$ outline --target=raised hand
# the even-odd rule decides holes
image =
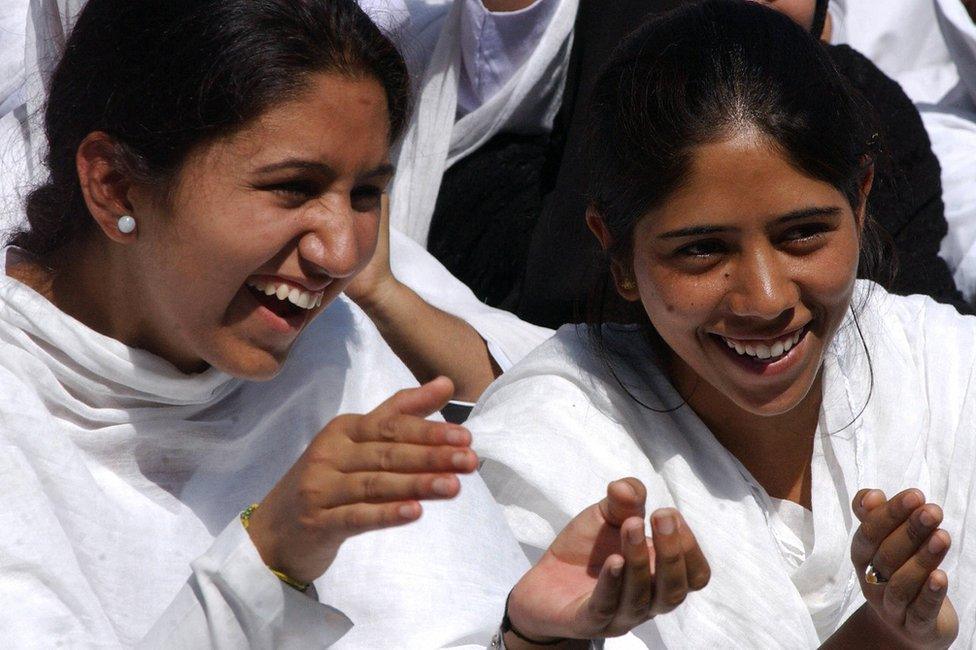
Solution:
[[[352,282],[345,288],[345,294],[365,311],[369,312],[372,306],[383,301],[388,293],[398,290],[399,284],[392,272],[390,260],[390,236],[389,195],[385,193],[381,197],[381,215],[376,246],[372,257],[366,267],[356,275]]]
[[[863,593],[876,615],[900,642],[909,647],[926,648],[945,648],[952,643],[958,632],[957,615],[947,595],[949,577],[938,567],[945,557],[951,542],[948,532],[940,528],[943,516],[942,509],[936,504],[926,504],[924,495],[918,489],[907,489],[888,501],[880,490],[860,490],[854,498],[853,511],[861,523],[852,540],[851,557],[860,579]]]
[[[509,599],[508,611],[511,624],[522,635],[535,641],[546,642],[561,638],[582,639],[603,638],[622,635],[654,616],[671,611],[681,603],[689,592],[704,588],[710,577],[709,567],[693,535],[677,511],[670,508],[659,509],[652,514],[653,540],[645,536],[644,509],[646,491],[639,479],[627,478],[610,483],[605,499],[583,511],[560,533],[542,558],[517,584]],[[506,644],[515,649],[522,642],[506,635]]]
[[[310,582],[327,570],[344,539],[362,532],[405,524],[420,518],[422,510],[419,500],[456,497],[461,487],[456,474],[474,472],[478,459],[470,447],[471,433],[455,425],[422,419],[441,408],[454,393],[451,381],[443,376],[418,388],[400,391],[367,415],[343,415],[335,418],[316,436],[301,457],[268,494],[251,517],[248,531],[265,564],[299,581]]]

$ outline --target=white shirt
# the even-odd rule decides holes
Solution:
[[[322,605],[284,585],[265,568],[238,519],[240,509],[262,499],[322,426],[339,413],[368,411],[397,389],[417,384],[362,313],[342,297],[315,320],[301,336],[279,375],[268,382],[248,382],[214,371],[185,376],[163,360],[93,332],[20,283],[0,274],[0,495],[0,624],[5,648],[122,647],[196,648],[421,647],[486,646],[499,623],[505,595],[528,566],[479,476],[465,477],[457,500],[425,504],[424,516],[412,525],[356,536],[343,545],[333,566],[315,583]]]
[[[973,518],[976,490],[973,468],[976,440],[976,318],[959,316],[955,310],[924,297],[893,297],[871,284],[859,281],[854,301],[872,365],[849,318],[825,355],[823,405],[811,460],[812,534],[807,531],[806,514],[787,511],[770,497],[686,405],[663,413],[643,407],[633,397],[660,411],[682,404],[639,333],[631,328],[604,330],[615,379],[584,333],[569,325],[490,386],[467,422],[475,437],[475,448],[483,462],[482,473],[519,540],[531,552],[544,548],[575,513],[604,497],[609,481],[632,475],[648,487],[648,511],[671,505],[683,513],[712,567],[712,582],[676,609],[637,628],[634,634],[648,647],[794,648],[816,647],[864,602],[849,557],[849,543],[857,524],[849,505],[856,491],[865,487],[879,488],[889,495],[914,486],[943,507],[953,544],[942,566],[950,576],[950,597],[959,613],[960,633],[955,647],[968,648],[976,642],[976,522]]]

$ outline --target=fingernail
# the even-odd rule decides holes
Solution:
[[[860,504],[861,508],[867,508],[866,504],[869,499],[875,492],[874,490],[868,490],[862,497]]]
[[[931,513],[927,510],[923,510],[919,516],[919,520],[922,525],[928,528],[930,528],[936,525],[937,521],[936,517]]]
[[[937,582],[933,576],[929,576],[928,585],[929,590],[933,592],[937,592],[941,590],[942,586]]]
[[[401,505],[398,509],[398,513],[401,518],[407,519],[411,519],[415,517],[415,510],[413,505]]]
[[[643,526],[642,524],[640,527],[635,527],[629,530],[627,534],[628,540],[631,545],[638,545],[644,543],[645,537]]]
[[[452,428],[447,431],[445,438],[449,445],[461,445],[467,443],[467,433],[465,430],[457,428]]]
[[[676,521],[672,515],[663,515],[654,518],[655,529],[662,535],[669,535],[673,534],[676,528]]]
[[[933,534],[928,543],[928,551],[934,555],[942,553],[946,548],[947,546],[942,536],[937,534]]]
[[[921,506],[924,502],[920,495],[915,492],[911,492],[903,498],[902,503],[905,508],[912,510]]]
[[[456,452],[451,456],[451,461],[453,466],[458,469],[467,469],[469,462],[469,457],[467,452]]]
[[[454,489],[453,481],[446,478],[437,478],[432,483],[432,488],[435,493],[444,496],[450,495]]]
[[[609,570],[612,577],[616,578],[620,577],[621,573],[622,573],[623,565],[618,563],[611,563]]]

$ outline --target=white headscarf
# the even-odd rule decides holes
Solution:
[[[524,121],[526,112],[535,113],[535,119],[550,126],[560,104],[571,45],[578,0],[559,0],[546,31],[530,57],[497,93],[477,109],[456,121],[458,106],[458,89],[461,59],[461,21],[464,2],[460,0],[451,3],[438,3],[444,11],[439,17],[432,12],[430,3],[407,2],[412,14],[416,5],[426,5],[423,15],[415,17],[410,31],[420,46],[419,51],[426,54],[423,35],[438,34],[435,45],[428,61],[419,62],[409,47],[403,49],[408,61],[414,60],[413,72],[420,70],[414,110],[396,159],[397,171],[391,192],[391,224],[418,242],[426,246],[431,220],[444,171],[510,125]]]

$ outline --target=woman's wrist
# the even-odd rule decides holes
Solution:
[[[408,288],[391,274],[374,284],[368,292],[349,296],[371,319],[382,319],[395,310],[395,305]]]
[[[546,630],[537,625],[533,624],[519,600],[518,585],[509,594],[506,600],[504,614],[501,628],[504,638],[505,647],[509,650],[526,650],[534,648],[569,648],[574,647],[585,648],[589,646],[589,640],[573,639],[554,634],[552,630]]]

